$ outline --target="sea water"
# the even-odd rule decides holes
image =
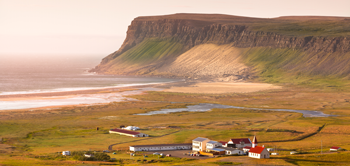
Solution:
[[[123,87],[128,86],[153,84],[176,81],[178,81],[174,79],[143,77],[116,76],[110,75],[101,75],[94,73],[89,73],[88,70],[96,66],[101,61],[102,57],[100,56],[40,56],[36,55],[28,56],[12,56],[0,55],[0,95],[25,94],[37,93],[71,91],[117,87]],[[105,94],[92,94],[78,95],[73,98],[47,98],[44,100],[32,100],[10,101],[5,101],[0,99],[0,110],[20,109],[41,107],[65,105],[80,104],[106,103],[113,101],[119,101],[123,99],[125,95],[141,93],[141,91],[130,91],[132,92]]]

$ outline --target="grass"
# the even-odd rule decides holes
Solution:
[[[161,59],[165,57],[178,55],[182,51],[183,45],[170,39],[166,40],[156,39],[147,39],[142,42],[119,56],[118,59],[119,59],[126,62],[133,63],[148,63],[151,61],[153,62]]]
[[[167,60],[174,58],[182,53],[184,48],[183,44],[175,41],[175,39],[164,39],[148,38],[120,55],[106,64],[100,67],[108,73],[115,74],[115,73],[119,74],[123,74],[123,72],[129,72],[138,69],[140,73],[138,74],[141,75],[142,73],[149,72],[152,68],[152,66],[159,62],[160,63]],[[140,70],[140,67],[140,66],[144,68]]]
[[[267,24],[262,24],[258,23],[252,24],[252,30],[255,31],[275,32],[276,33],[291,36],[336,36],[334,37],[343,36],[349,36],[350,34],[350,21],[348,20],[336,21],[332,21],[308,20],[310,21],[305,21],[275,22],[271,22]]]
[[[280,90],[253,93],[216,95],[192,94],[153,92],[133,97],[141,101],[125,102],[83,107],[69,107],[58,110],[38,110],[30,112],[15,112],[11,113],[1,112],[0,134],[5,143],[16,147],[16,151],[5,153],[0,153],[1,164],[10,165],[20,165],[24,162],[34,165],[47,165],[51,160],[42,160],[28,156],[42,156],[66,150],[75,151],[79,150],[84,151],[90,150],[97,151],[106,150],[110,144],[116,144],[112,149],[125,150],[131,145],[175,143],[187,143],[197,137],[205,137],[219,141],[227,141],[231,138],[247,137],[252,139],[253,135],[257,135],[259,141],[269,143],[261,143],[267,147],[276,147],[280,149],[294,150],[312,153],[320,152],[320,141],[323,141],[324,150],[332,146],[339,146],[345,149],[350,149],[350,145],[345,139],[349,134],[350,119],[349,106],[346,99],[350,99],[350,93],[344,92],[340,93],[333,91],[319,90],[304,88],[286,87]],[[189,103],[170,103],[183,101],[197,103],[202,102],[251,107],[296,109],[311,110],[321,110],[328,113],[336,114],[342,116],[323,118],[305,118],[297,113],[236,109],[214,109],[208,112],[185,112],[169,114],[146,116],[138,116],[133,114],[169,108],[178,108],[185,107]],[[202,164],[217,165],[209,162],[223,162],[263,164],[294,162],[303,164],[328,163],[314,159],[302,160],[295,156],[288,156],[288,151],[281,151],[279,153],[287,156],[270,160],[253,160],[243,157],[226,157],[197,161],[173,159],[163,159],[170,161],[157,162],[158,165],[167,165],[171,164],[192,165],[198,162]],[[141,127],[143,132],[152,135],[148,138],[136,138],[106,133],[109,129],[118,127],[121,125],[132,125]],[[315,132],[322,124],[327,124],[319,134],[298,141],[286,142],[275,142],[273,141],[292,139]],[[111,155],[112,158],[125,159],[125,163],[132,164],[138,163],[136,157],[133,161],[126,160],[131,157],[123,151],[115,155]],[[51,165],[75,165],[75,161],[55,161]],[[156,128],[156,127],[176,126],[179,128]],[[158,102],[148,102],[143,100],[160,101]],[[340,164],[347,161],[339,160]],[[101,128],[97,132],[96,127]]]
[[[350,53],[332,53],[334,54],[318,53],[317,55],[297,49],[281,48],[267,48],[261,47],[259,48],[251,48],[243,49],[242,57],[245,64],[251,66],[260,77],[261,80],[265,82],[274,83],[291,84],[319,88],[333,89],[338,90],[345,90],[349,88],[350,82],[347,77],[350,72],[350,66],[345,63],[349,61],[348,57]]]

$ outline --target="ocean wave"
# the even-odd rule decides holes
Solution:
[[[114,88],[129,87],[136,86],[151,85],[164,83],[166,82],[158,82],[156,83],[142,83],[124,84],[119,84],[114,86],[96,87],[88,87],[70,88],[61,88],[46,90],[36,90],[22,91],[4,92],[0,92],[0,96],[5,95],[9,95],[26,94],[31,94],[44,93],[61,92],[82,91],[80,90],[96,90],[101,89],[101,90],[110,88]],[[171,82],[173,82],[172,80]]]

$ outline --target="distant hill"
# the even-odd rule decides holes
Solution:
[[[197,79],[204,78],[229,81],[237,79],[258,79],[269,82],[293,82],[299,84],[306,84],[311,81],[315,83],[315,80],[344,79],[350,78],[350,17],[294,16],[290,16],[267,19],[214,14],[172,14],[174,15],[139,17],[134,19],[128,29],[126,38],[119,50],[105,57],[99,65],[92,70],[99,73],[123,75],[141,75],[175,77],[180,77]],[[320,84],[334,84],[322,80]]]

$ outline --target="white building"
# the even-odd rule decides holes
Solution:
[[[267,158],[271,157],[270,156],[269,152],[267,151],[265,147],[257,146],[256,147],[252,147],[249,151],[249,157],[260,159]]]
[[[132,131],[120,129],[113,129],[109,130],[110,135],[112,133],[128,136],[135,137],[148,137],[149,135],[143,133]]]
[[[70,151],[63,151],[62,154],[63,155],[67,156],[71,155]]]
[[[267,148],[267,151],[272,152],[270,151],[274,151],[274,149],[272,148]]]
[[[243,150],[245,154],[249,154],[248,153],[251,148],[250,146],[247,146],[243,147],[242,151]]]
[[[192,141],[192,150],[195,151],[204,151],[205,153],[206,149],[206,143],[210,141],[210,139],[206,138],[199,137],[193,140]]]
[[[250,146],[251,148],[252,144],[252,143],[249,138],[241,138],[237,139],[230,139],[227,143],[227,147],[238,148],[242,148],[246,146]]]
[[[133,126],[128,126],[121,129],[127,130],[130,130],[135,131],[141,129],[139,127]]]
[[[341,149],[342,148],[334,146],[330,148],[330,151],[337,151]]]
[[[221,149],[225,150],[225,154],[228,155],[235,155],[233,154],[244,155],[245,154],[243,150],[235,149],[237,148],[225,147],[219,147],[216,149]]]
[[[164,144],[146,145],[139,145],[131,146],[129,147],[130,151],[135,151],[133,152],[140,151],[157,151],[174,150],[191,150],[192,148],[192,144],[190,143],[187,143],[183,144]]]
[[[210,141],[206,143],[206,147],[207,151],[208,149],[212,149],[218,147],[222,147],[222,143],[215,141]]]

